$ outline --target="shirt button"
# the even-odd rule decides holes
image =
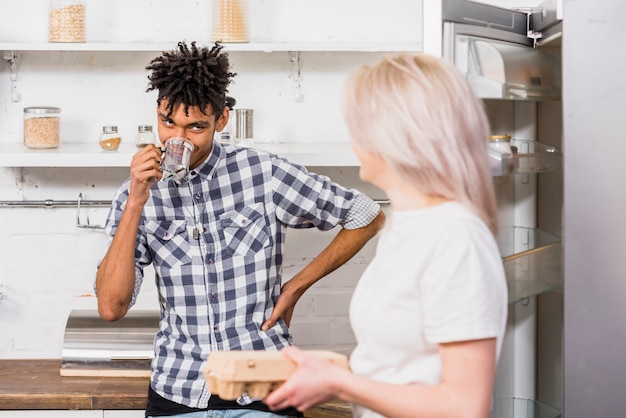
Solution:
[[[218,330],[218,327],[217,326],[213,326],[213,330],[216,331]]]
[[[215,293],[211,293],[210,295],[210,299],[213,300],[217,299],[216,298],[216,294]]]
[[[201,195],[200,193],[196,193],[195,196],[194,196],[197,201],[199,201],[201,199]]]

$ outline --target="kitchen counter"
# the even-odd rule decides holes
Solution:
[[[52,410],[56,409],[101,410],[138,410],[145,409],[147,399],[148,377],[60,377],[61,359],[37,360],[23,359],[25,360],[0,360],[0,410]],[[351,417],[350,407],[346,402],[332,401],[305,412],[306,418],[330,418]]]

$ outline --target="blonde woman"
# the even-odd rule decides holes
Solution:
[[[360,177],[384,190],[391,201],[391,215],[379,241],[376,254],[357,285],[350,306],[351,323],[358,343],[350,359],[351,373],[308,355],[295,347],[284,348],[284,354],[299,365],[294,375],[264,400],[273,410],[291,406],[304,410],[335,397],[352,403],[354,417],[489,417],[495,372],[504,333],[507,313],[507,291],[502,262],[494,237],[497,227],[497,210],[485,149],[489,126],[481,102],[477,99],[460,73],[448,62],[422,54],[401,54],[358,69],[351,76],[345,88],[343,109],[355,152],[361,161]]]

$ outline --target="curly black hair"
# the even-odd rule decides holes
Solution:
[[[189,107],[197,107],[204,113],[208,105],[212,106],[216,119],[221,115],[224,110],[227,88],[236,73],[229,72],[229,61],[227,53],[221,53],[223,46],[216,42],[214,46],[210,49],[206,47],[196,48],[196,42],[191,43],[190,49],[185,42],[178,42],[178,50],[166,52],[151,61],[145,69],[153,72],[148,78],[150,82],[146,92],[157,89],[158,93],[157,105],[164,99],[168,100],[166,109],[169,117],[178,105],[183,104],[187,116]]]

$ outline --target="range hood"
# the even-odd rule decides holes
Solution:
[[[72,310],[68,318],[64,335],[60,376],[102,376],[125,377],[146,377],[150,375],[150,368],[151,362],[154,357],[154,338],[159,326],[159,311],[130,310],[123,319],[113,322],[108,322],[101,319],[96,310]]]
[[[478,96],[485,99],[528,100],[535,101],[561,100],[561,70],[559,61],[547,52],[534,48],[534,39],[529,38],[529,33],[541,37],[532,29],[533,15],[465,0],[444,0],[443,5],[444,31],[444,56],[456,65],[465,76]]]

